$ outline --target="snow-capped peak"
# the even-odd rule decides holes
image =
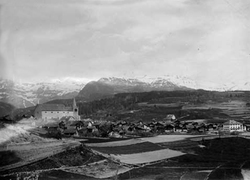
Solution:
[[[145,76],[137,78],[141,80],[140,81],[148,83],[153,83],[157,81],[167,81],[172,83],[178,86],[183,86],[194,89],[198,89],[198,87],[197,83],[193,80],[189,78],[177,75],[164,75],[161,77],[151,77]]]
[[[80,91],[84,86],[86,84],[78,81],[70,81],[70,79],[66,79],[65,81],[61,81],[53,80],[47,82],[31,83],[14,82],[10,80],[1,79],[0,84],[0,101],[4,101],[12,104],[17,107],[27,107],[35,105],[38,103],[42,103],[55,99],[74,98]]]
[[[140,85],[144,86],[159,87],[167,86],[172,87],[182,87],[194,89],[197,89],[197,84],[192,80],[188,78],[179,76],[174,76],[166,75],[162,77],[155,77],[157,78],[144,76],[142,77],[134,78],[130,78],[118,77],[120,78],[114,77],[108,77],[99,79],[98,82],[101,82],[112,85],[121,85],[136,86]]]

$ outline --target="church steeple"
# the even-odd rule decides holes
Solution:
[[[76,102],[74,97],[73,102],[73,108],[76,107],[77,107]]]
[[[76,104],[75,97],[73,100],[73,114],[75,119],[78,120],[79,120],[78,108]]]

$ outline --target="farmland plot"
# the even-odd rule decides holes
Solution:
[[[149,163],[182,155],[184,154],[184,153],[177,151],[164,148],[160,146],[159,145],[149,141],[145,141],[148,140],[155,141],[156,136],[151,138],[148,138],[137,139],[121,141],[111,142],[106,144],[102,143],[98,146],[98,143],[94,144],[86,144],[89,145],[95,151],[105,156],[106,157],[110,157],[120,161],[120,162],[128,164],[138,164]],[[181,136],[181,137],[174,139],[182,139],[187,136]],[[156,138],[157,142],[161,142],[162,140],[160,141]],[[161,135],[160,137],[157,138],[161,138]],[[189,136],[192,137],[194,136]],[[168,139],[170,138],[169,136]],[[165,138],[164,141],[165,143]]]
[[[157,161],[174,157],[184,155],[182,152],[168,149],[163,149],[159,150],[140,153],[131,154],[119,155],[112,155],[115,159],[119,159],[120,161],[120,162],[128,164],[140,164],[149,163]]]
[[[233,100],[235,101],[231,101],[219,103],[210,103],[195,105],[187,105],[182,107],[183,110],[193,110],[198,109],[203,110],[214,109],[218,109],[222,110],[222,113],[226,114],[231,117],[238,118],[249,118],[250,116],[250,112],[249,114],[250,107],[248,107],[246,106],[246,102],[238,100]]]
[[[145,141],[138,139],[131,139],[127,140],[115,141],[110,142],[98,143],[86,143],[84,144],[90,147],[113,147],[122,146],[136,144],[140,143],[145,142]]]
[[[100,152],[107,154],[116,154],[114,155],[121,154],[129,154],[140,153],[150,151],[160,150],[163,149],[163,148],[156,144],[148,142],[144,142],[140,143],[134,144],[122,146],[106,147],[92,147],[92,149],[93,149]]]
[[[154,143],[159,143],[170,142],[179,141],[189,138],[201,137],[205,135],[160,135],[158,136],[153,137],[141,138],[141,140],[142,140]]]
[[[181,180],[205,180],[208,176],[211,171],[212,170],[207,170],[209,171],[198,171],[188,172],[184,174],[181,178]]]

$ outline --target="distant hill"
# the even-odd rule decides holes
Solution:
[[[188,117],[187,119],[193,118],[194,119],[201,119],[205,118],[212,119],[213,117],[228,118],[227,114],[225,114],[219,109],[214,106],[216,108],[206,109],[199,109],[199,105],[200,106],[208,104],[215,104],[219,105],[220,103],[229,102],[232,100],[240,101],[244,104],[248,98],[250,94],[249,93],[239,94],[232,95],[231,93],[227,92],[220,92],[200,90],[192,90],[188,91],[157,91],[145,92],[123,93],[119,93],[114,95],[110,98],[106,98],[89,102],[82,102],[81,99],[78,99],[78,103],[80,115],[87,116],[98,116],[104,112],[104,118],[106,118],[107,114],[112,114],[112,119],[119,120],[129,118],[136,120],[140,119],[144,121],[145,120],[151,120],[156,117],[161,118],[165,118],[167,114],[174,114],[178,117]],[[188,105],[197,107],[197,109],[182,109],[182,107]],[[248,116],[245,113],[244,116]]]
[[[115,94],[122,93],[142,92],[157,91],[179,91],[192,90],[192,89],[184,86],[175,84],[172,82],[168,80],[164,79],[157,79],[153,81],[149,82],[144,82],[140,80],[136,79],[132,79],[118,78],[113,77],[111,78],[102,78],[97,81],[93,81],[87,84],[86,85],[79,93],[77,97],[78,98],[80,98],[85,101],[91,101],[96,100],[107,97],[111,97]]]
[[[107,97],[110,97],[114,95],[115,93],[115,88],[111,85],[107,84],[103,82],[97,81],[91,81],[90,83],[86,84],[86,85],[79,93],[77,97],[83,99],[85,101],[91,101]]]

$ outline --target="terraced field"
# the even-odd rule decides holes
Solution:
[[[250,116],[250,107],[246,106],[246,102],[245,101],[237,100],[233,100],[235,101],[231,101],[219,103],[210,103],[195,105],[186,105],[182,107],[182,110],[193,110],[197,109],[201,110],[216,109],[220,109],[222,113],[223,113],[233,118],[239,118],[248,119]]]
[[[169,148],[174,150],[178,150],[183,152],[183,151],[198,147],[199,145],[199,143],[195,141],[187,140],[183,140],[175,142],[170,142],[160,143],[159,145],[165,148]]]

